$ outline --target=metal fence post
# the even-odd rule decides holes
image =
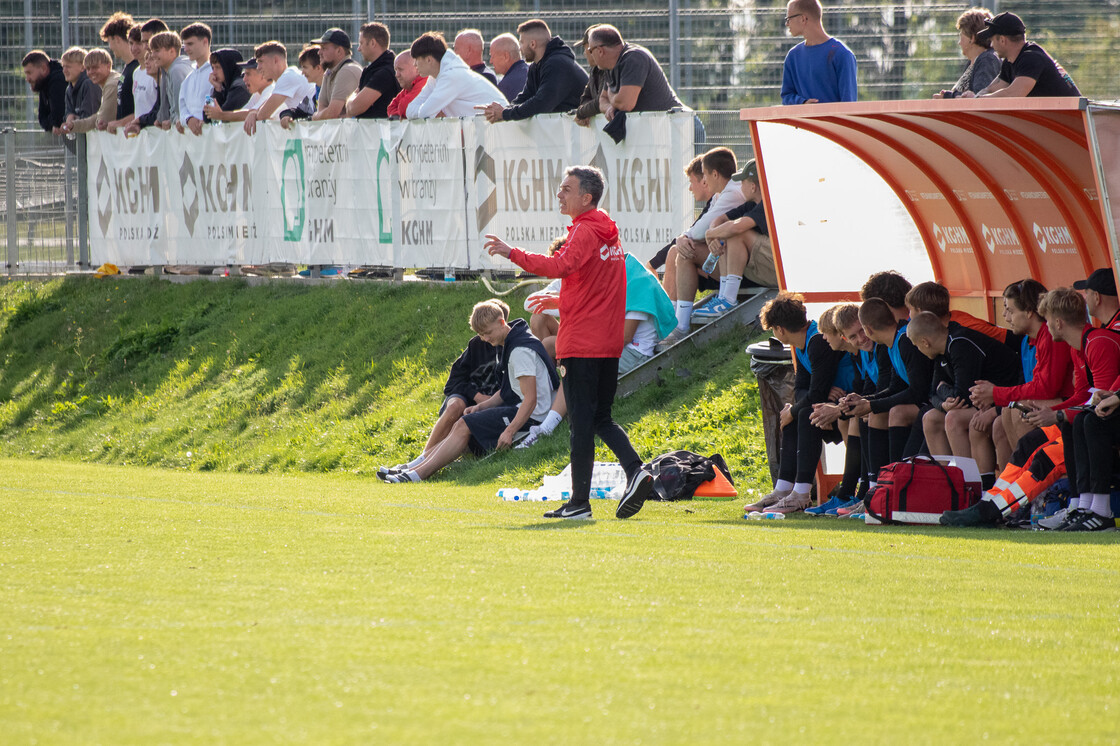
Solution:
[[[73,182],[74,178],[73,169],[74,154],[70,147],[66,147],[64,142],[64,213],[66,244],[66,260],[68,265],[74,265],[74,197]]]
[[[9,276],[14,275],[18,262],[18,223],[15,170],[15,133],[13,129],[7,128],[3,130],[4,144],[6,199],[7,259],[7,272]]]
[[[680,84],[680,23],[679,4],[678,0],[669,0],[669,30],[670,52],[670,83],[675,91],[679,90]]]
[[[87,146],[87,134],[78,134],[77,144],[78,202],[78,267],[84,269],[90,266],[89,244],[88,201]]]

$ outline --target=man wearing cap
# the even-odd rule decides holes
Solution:
[[[735,308],[741,282],[745,278],[760,286],[777,288],[776,268],[768,234],[768,227],[758,179],[756,160],[751,159],[730,180],[738,184],[746,202],[715,218],[705,233],[705,239],[710,253],[719,257],[720,292],[717,299],[694,312],[694,317],[714,319]]]
[[[244,70],[257,70],[263,78],[273,81],[272,90],[266,97],[262,92],[262,103],[246,115],[244,127],[246,133],[250,135],[255,134],[257,122],[275,118],[281,111],[297,108],[309,111],[316,89],[297,68],[287,66],[286,47],[278,41],[271,40],[255,47],[254,58],[244,63],[239,63]],[[246,83],[250,82],[247,76]]]
[[[492,123],[525,119],[538,114],[570,111],[577,106],[588,79],[587,74],[577,62],[573,50],[558,36],[553,36],[544,20],[532,19],[519,25],[521,54],[531,63],[525,85],[507,108],[495,102],[485,107],[486,119]]]
[[[359,88],[362,70],[361,66],[351,58],[351,44],[349,36],[340,28],[331,28],[326,31],[316,43],[320,44],[320,56],[321,64],[325,72],[318,99],[318,109],[312,117],[313,120],[335,119],[344,116],[344,110],[347,99]]]
[[[1111,268],[1101,268],[1093,271],[1086,280],[1078,281],[1073,284],[1074,288],[1082,292],[1085,297],[1089,315],[1100,321],[1101,325],[1110,329],[1120,332],[1120,305],[1114,273]]]
[[[438,32],[427,32],[413,42],[410,51],[420,74],[429,78],[421,91],[406,109],[407,119],[432,118],[440,116],[455,117],[468,117],[476,115],[475,107],[485,105],[496,100],[504,106],[508,103],[504,95],[486,80],[472,71],[454,52],[447,48],[446,42]]]
[[[990,40],[991,47],[1003,61],[999,76],[977,95],[966,91],[961,98],[993,96],[1000,97],[1042,97],[1081,96],[1080,92],[1066,71],[1039,45],[1025,40],[1025,24],[1016,14],[1005,12],[985,21],[985,27],[976,34],[977,41]]]

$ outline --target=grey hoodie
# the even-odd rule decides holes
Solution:
[[[159,111],[156,121],[169,121],[173,123],[179,121],[179,94],[182,83],[190,73],[194,71],[194,65],[186,55],[181,55],[174,60],[170,67],[161,77],[159,89],[160,98]]]

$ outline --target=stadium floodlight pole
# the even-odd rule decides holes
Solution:
[[[680,29],[679,4],[678,0],[669,0],[670,70],[670,83],[674,91],[678,90],[680,85]]]
[[[64,51],[70,47],[69,8],[69,0],[61,0],[61,21],[62,43],[62,49]]]

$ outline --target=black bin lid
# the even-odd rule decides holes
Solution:
[[[758,360],[777,363],[782,362],[791,363],[791,349],[777,340],[776,338],[772,337],[770,339],[749,345],[746,349],[747,354]]]

